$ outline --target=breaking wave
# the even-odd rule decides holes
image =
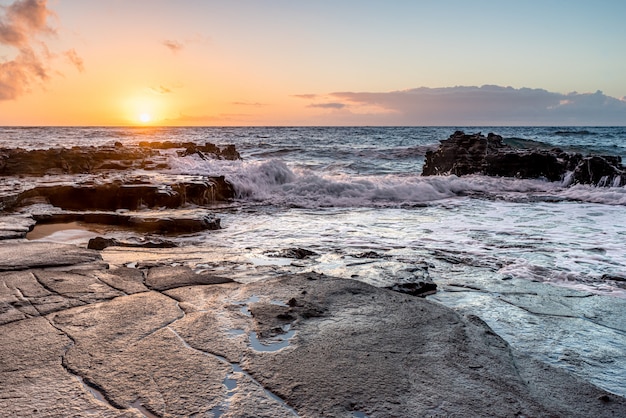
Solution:
[[[453,175],[424,177],[418,174],[394,174],[373,176],[333,173],[293,167],[281,160],[247,161],[202,160],[195,157],[177,158],[173,156],[170,163],[175,173],[197,175],[223,175],[234,186],[237,198],[245,201],[291,207],[408,207],[446,199],[472,196],[482,198],[512,201],[576,201],[616,205],[626,205],[626,187],[597,187],[582,185],[567,187],[567,183],[528,179],[516,179],[475,175],[459,177]]]

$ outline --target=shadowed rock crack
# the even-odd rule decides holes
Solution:
[[[226,364],[232,368],[232,372],[239,372],[243,374],[253,382],[258,387],[263,390],[266,396],[280,403],[281,406],[290,412],[294,416],[298,418],[299,414],[281,398],[266,388],[248,373],[242,369],[238,363],[232,363],[222,356],[203,350],[191,346],[183,337],[170,327],[167,328],[182,342],[185,347],[205,355],[212,357],[225,364]]]
[[[68,365],[66,358],[69,351],[76,343],[75,339],[70,335],[59,327],[47,316],[42,316],[47,320],[50,325],[71,341],[66,346],[61,358],[61,365],[66,372],[76,378],[88,391],[97,401],[102,403],[111,408],[119,410],[124,410],[125,408],[116,404],[108,398],[105,390],[87,378],[82,376]]]

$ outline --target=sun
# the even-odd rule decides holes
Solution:
[[[143,113],[139,115],[139,118],[140,122],[145,123],[149,123],[152,119],[151,115],[148,113]]]

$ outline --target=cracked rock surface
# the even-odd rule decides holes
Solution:
[[[464,316],[427,300],[358,282],[313,274],[290,275],[245,285],[179,267],[107,268],[97,252],[66,245],[34,243],[16,240],[0,243],[0,409],[5,416],[185,417],[190,416],[227,417],[318,417],[519,416],[626,417],[626,400],[603,391],[571,375],[516,353],[477,316]]]

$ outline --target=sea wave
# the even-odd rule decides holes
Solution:
[[[598,187],[579,185],[567,187],[567,183],[528,179],[520,179],[475,175],[459,177],[453,175],[424,177],[418,174],[395,174],[372,176],[345,174],[328,174],[323,171],[315,171],[307,168],[291,166],[279,159],[259,161],[238,161],[202,160],[193,156],[182,158],[172,157],[170,164],[176,174],[209,175],[223,175],[234,186],[237,199],[252,202],[291,207],[404,207],[424,204],[450,198],[473,197],[514,201],[577,201],[615,205],[626,205],[626,187]]]

